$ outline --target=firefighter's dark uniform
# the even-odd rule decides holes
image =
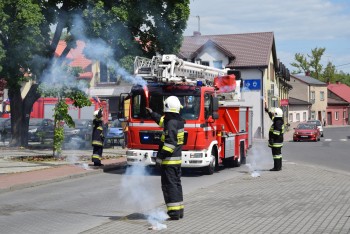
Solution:
[[[176,113],[166,112],[164,116],[159,115],[158,113],[152,112],[151,114],[152,118],[160,127],[164,127],[163,133],[161,137],[161,142],[159,146],[157,157],[157,161],[160,165],[161,179],[162,189],[164,198],[167,208],[167,212],[171,219],[176,220],[183,217],[184,213],[183,195],[181,181],[181,158],[182,146],[184,142],[184,125],[185,121],[181,118],[180,114]]]
[[[274,162],[274,167],[269,171],[278,171],[282,170],[282,154],[281,150],[283,146],[283,141],[284,141],[283,137],[284,131],[284,122],[282,117],[274,117],[273,113],[269,112],[267,108],[265,108],[265,110],[268,114],[271,119],[272,119],[273,123],[270,128],[269,131],[269,142],[268,146],[272,148],[272,154]]]
[[[104,137],[103,130],[102,113],[102,109],[93,121],[92,141],[93,151],[92,157],[92,161],[94,164],[94,166],[101,166],[104,164],[101,164],[103,149]]]

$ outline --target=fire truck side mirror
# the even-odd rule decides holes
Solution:
[[[217,112],[219,108],[219,99],[216,97],[211,98],[213,99],[212,102],[212,110],[213,112]]]

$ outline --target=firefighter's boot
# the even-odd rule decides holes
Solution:
[[[282,158],[278,159],[278,171],[281,171],[282,169]]]
[[[179,215],[180,219],[184,217],[184,209],[181,209],[180,212],[180,217]]]
[[[170,218],[167,220],[179,220],[180,218],[180,211],[178,210],[176,211],[168,211],[168,214]]]
[[[274,159],[274,166],[271,170],[270,168],[270,171],[278,171],[278,159]]]

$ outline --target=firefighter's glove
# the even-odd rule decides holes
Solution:
[[[266,106],[265,108],[265,112],[269,112],[268,108]]]
[[[156,159],[156,163],[160,165],[161,165],[163,160],[157,157]]]
[[[147,112],[150,114],[153,112],[151,108],[146,107]]]

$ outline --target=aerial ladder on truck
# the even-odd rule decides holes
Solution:
[[[155,56],[151,59],[140,57],[135,57],[134,69],[135,76],[141,77],[147,83],[133,86],[130,93],[121,94],[119,106],[120,117],[124,117],[127,111],[128,137],[126,157],[128,165],[140,164],[153,167],[156,163],[156,156],[162,130],[149,116],[145,107],[150,107],[153,111],[163,114],[163,101],[169,96],[173,95],[178,97],[183,107],[180,112],[181,116],[186,120],[185,129],[185,140],[182,153],[182,167],[195,168],[202,168],[207,174],[211,174],[217,169],[219,164],[227,166],[238,166],[245,161],[246,152],[248,148],[248,117],[249,107],[239,106],[241,82],[238,71],[219,69],[183,60],[174,55]],[[127,101],[129,107],[124,106]]]

